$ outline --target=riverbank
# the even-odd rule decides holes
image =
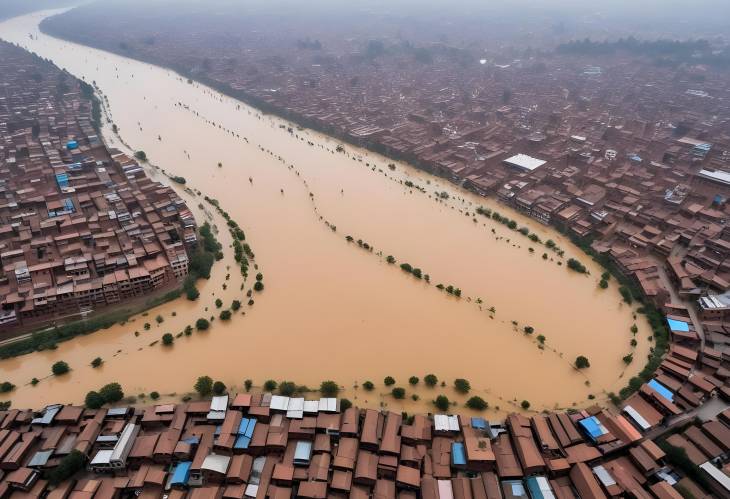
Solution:
[[[471,381],[470,396],[478,395],[490,403],[490,415],[517,409],[527,399],[535,411],[564,407],[582,407],[606,400],[608,391],[618,391],[641,367],[621,360],[631,349],[633,316],[612,283],[606,291],[597,287],[602,270],[560,234],[517,213],[407,165],[349,145],[337,153],[338,141],[307,129],[287,131],[289,124],[160,68],[50,38],[34,31],[40,15],[0,26],[0,32],[57,63],[102,88],[114,124],[127,143],[144,152],[169,175],[186,178],[185,188],[217,200],[233,219],[246,222],[245,233],[256,242],[256,260],[265,272],[266,288],[250,313],[229,323],[216,320],[209,331],[175,337],[173,348],[149,345],[167,331],[175,336],[199,318],[217,315],[216,298],[226,305],[237,298],[225,276],[239,275],[229,232],[219,231],[225,258],[200,290],[204,311],[179,300],[177,308],[162,305],[163,324],[144,331],[138,322],[111,328],[100,342],[88,336],[47,351],[0,365],[19,387],[60,358],[77,367],[98,356],[109,359],[99,371],[73,371],[67,380],[52,379],[14,394],[17,405],[32,400],[76,399],[110,381],[122,381],[127,393],[185,394],[199,374],[207,374],[237,388],[248,377],[256,387],[271,378],[314,387],[327,378],[338,381],[346,396],[364,407],[388,407],[394,410],[429,411],[434,397],[442,393],[462,406],[467,399],[452,391],[455,378]],[[499,212],[543,241],[552,240],[566,253],[561,258],[495,220],[475,213],[479,206]],[[638,321],[636,359],[649,354],[648,325]],[[409,386],[408,378],[434,373],[447,387]],[[406,392],[404,400],[395,399],[382,380],[391,375]],[[590,275],[569,271],[558,261],[582,260]],[[398,268],[404,262],[429,274],[430,283]],[[582,373],[571,366],[579,355],[590,359],[591,367]],[[368,379],[376,385],[373,392],[354,391]],[[461,299],[445,290],[449,285],[462,291]],[[397,259],[397,266],[386,262],[389,255]],[[539,336],[545,337],[545,348],[538,347]],[[554,260],[541,258],[546,250]]]

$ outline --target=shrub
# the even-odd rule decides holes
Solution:
[[[340,411],[344,411],[352,407],[352,402],[348,399],[344,398],[340,400]]]
[[[62,375],[68,373],[70,369],[69,365],[65,362],[63,361],[59,361],[55,363],[52,366],[51,370],[54,375]]]
[[[213,389],[213,381],[211,377],[206,375],[199,377],[194,385],[194,389],[199,395],[204,397],[210,395]]]
[[[253,383],[254,382],[250,379],[246,379],[244,382],[244,388],[246,392],[249,392],[252,387]]]
[[[119,401],[124,398],[124,394],[122,388],[120,384],[116,382],[112,382],[105,385],[99,390],[99,395],[103,398],[106,403],[114,403]]]
[[[481,411],[488,408],[488,403],[482,398],[478,396],[474,396],[467,400],[466,405],[468,408]]]
[[[233,300],[231,307],[232,310],[235,311],[239,310],[241,306],[241,302],[238,300]]]
[[[464,394],[468,393],[471,389],[469,381],[465,379],[464,379],[459,378],[454,380],[454,388],[455,388],[457,392]]]
[[[414,386],[418,384],[419,382],[419,378],[415,376],[411,376],[408,381],[410,382],[408,383]]]
[[[633,360],[633,353],[626,355],[622,358],[623,362],[627,365],[631,364]]]
[[[567,263],[568,268],[575,271],[579,273],[586,273],[587,271],[586,267],[580,262],[574,258],[570,258]]]
[[[256,281],[253,287],[255,291],[259,292],[263,290],[264,288],[264,286],[262,282],[260,281]]]
[[[287,396],[292,396],[296,393],[297,387],[295,383],[290,381],[281,381],[278,386],[278,390],[280,395]]]
[[[367,391],[372,391],[374,388],[374,384],[370,381],[365,381],[362,386]]]
[[[433,374],[428,374],[424,377],[424,381],[427,386],[432,387],[436,386],[438,382],[438,378]]]
[[[387,386],[391,386],[395,384],[395,380],[394,378],[390,376],[386,376],[384,379],[384,385]]]
[[[225,393],[227,388],[225,384],[221,381],[215,381],[213,384],[212,389],[213,393],[217,395],[221,395]]]
[[[155,319],[158,324],[162,324],[160,323],[164,322],[164,318],[160,315],[157,315]]]
[[[70,453],[62,458],[58,465],[47,473],[47,478],[49,483],[54,486],[59,484],[67,480],[84,468],[86,458],[83,453],[76,449],[72,449]]]
[[[322,382],[320,386],[320,392],[323,396],[328,397],[332,397],[336,396],[339,392],[339,387],[337,383],[331,380],[327,380]]]
[[[438,395],[434,401],[434,404],[439,410],[444,411],[448,410],[450,406],[450,402],[448,398],[444,395]]]
[[[150,394],[150,398],[152,398],[153,400],[157,400],[161,397],[160,396],[159,392],[156,391],[152,391]]]
[[[195,326],[197,330],[206,330],[209,328],[210,324],[208,320],[204,318],[199,318],[196,322]]]
[[[633,301],[633,298],[630,291],[627,287],[623,286],[620,286],[619,289],[620,294],[622,295],[623,301],[630,305]]]
[[[174,338],[172,334],[170,333],[165,333],[162,337],[162,344],[166,346],[170,346],[174,343]]]
[[[0,383],[0,393],[7,393],[12,391],[15,387],[16,386],[8,381],[4,381],[6,382]]]
[[[86,394],[85,401],[85,406],[90,409],[97,409],[101,408],[104,404],[104,400],[102,396],[96,391],[91,391]]]
[[[406,392],[404,388],[400,387],[394,387],[391,392],[394,398],[397,399],[401,399],[405,398],[405,394]]]
[[[536,339],[540,344],[544,344],[546,340],[546,338],[545,336],[541,334],[542,335],[538,335]]]
[[[186,298],[191,301],[196,301],[199,296],[200,292],[196,289],[194,283],[192,286],[188,287],[184,287]]]
[[[526,400],[523,400],[520,405],[521,405],[522,409],[526,410],[530,408],[530,402]]]
[[[270,379],[265,381],[263,387],[265,391],[270,392],[274,391],[278,385],[279,384],[275,381]]]
[[[103,362],[102,358],[100,357],[96,357],[98,358],[93,359],[91,363],[91,366],[94,368],[100,367]]]
[[[413,267],[409,264],[407,263],[402,263],[400,266],[400,268],[404,271],[408,273],[410,273],[413,271]]]
[[[221,308],[223,304],[222,300],[219,298],[218,298],[215,300],[215,304],[216,308]]]
[[[525,326],[523,329],[524,333],[527,334],[531,334],[534,332],[534,328],[531,326]]]
[[[396,263],[396,259],[391,255],[388,255],[386,258],[387,263],[390,264],[394,264]]]
[[[219,318],[222,320],[227,321],[231,319],[232,314],[230,310],[224,310],[220,312]]]
[[[590,367],[590,363],[588,359],[584,356],[581,355],[576,358],[575,363],[576,368],[581,369]]]

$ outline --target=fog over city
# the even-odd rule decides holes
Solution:
[[[0,499],[604,499],[610,497],[669,499],[730,497],[730,18],[727,0],[0,0]]]

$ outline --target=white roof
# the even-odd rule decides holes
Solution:
[[[310,414],[317,413],[319,410],[319,401],[315,400],[310,401],[306,400],[308,401],[304,401],[304,405],[303,408],[304,412]]]
[[[337,398],[320,398],[319,403],[319,411],[330,412],[337,412]]]
[[[545,499],[555,499],[555,497],[547,479],[543,476],[539,476],[535,478],[539,488],[539,489]]]
[[[702,169],[697,175],[720,183],[729,184],[730,186],[730,172],[727,172],[719,170],[712,171],[710,170]]]
[[[221,396],[216,396],[212,398],[211,402],[210,411],[225,411],[228,406],[228,395],[223,395]]]
[[[602,484],[607,487],[617,484],[615,480],[602,464],[593,468],[592,470]]]
[[[301,419],[303,416],[304,402],[304,398],[290,398],[287,408],[287,417],[292,418]]]
[[[532,171],[538,168],[546,163],[546,161],[523,154],[518,154],[511,157],[503,161],[508,164],[525,170]]]
[[[207,415],[207,419],[210,420],[221,420],[225,419],[226,413],[226,411],[217,411],[211,410]]]
[[[201,467],[201,470],[208,470],[222,474],[224,474],[227,472],[230,460],[230,456],[215,454],[209,454],[204,460]]]
[[[460,430],[458,418],[456,415],[448,415],[438,414],[434,416],[434,427],[436,431],[454,431],[456,432]]]
[[[440,499],[453,499],[453,489],[452,484],[450,480],[437,480],[438,488],[439,495]]]
[[[651,424],[649,424],[643,416],[631,406],[629,405],[624,407],[624,411],[645,431],[651,428]]]
[[[103,449],[98,451],[90,463],[90,465],[105,464],[109,464],[111,460],[111,457],[113,453],[113,449]]]
[[[282,396],[278,395],[272,395],[270,403],[270,409],[273,410],[286,411],[288,407],[289,397]]]
[[[257,496],[259,485],[249,484],[246,487],[244,495],[247,497],[251,497],[254,498]]]
[[[712,463],[708,461],[699,466],[699,467],[709,475],[717,482],[727,491],[730,491],[730,477],[717,468]]]
[[[139,426],[131,423],[127,423],[120,435],[119,439],[116,443],[112,451],[110,458],[113,461],[125,461],[131,450],[135,442],[135,440],[139,431]]]

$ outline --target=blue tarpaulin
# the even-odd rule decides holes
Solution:
[[[583,419],[578,422],[581,426],[592,439],[595,440],[604,434],[608,433],[599,420],[595,416],[591,416],[591,417]]]
[[[647,384],[662,396],[671,402],[673,402],[673,393],[667,388],[656,380],[652,378]]]
[[[77,141],[73,140],[69,140],[66,145],[69,150],[75,149],[79,146],[78,145]]]
[[[486,428],[486,422],[484,418],[478,417],[472,417],[471,420],[471,424],[472,428],[483,430],[487,429]]]
[[[464,444],[460,442],[452,442],[452,465],[457,466],[466,466],[466,458]]]
[[[170,483],[171,486],[180,485],[187,485],[189,478],[190,474],[190,470],[192,463],[191,461],[184,461],[177,464],[175,469]]]
[[[667,321],[671,330],[674,331],[684,332],[688,332],[689,331],[689,327],[688,323],[668,318]]]

